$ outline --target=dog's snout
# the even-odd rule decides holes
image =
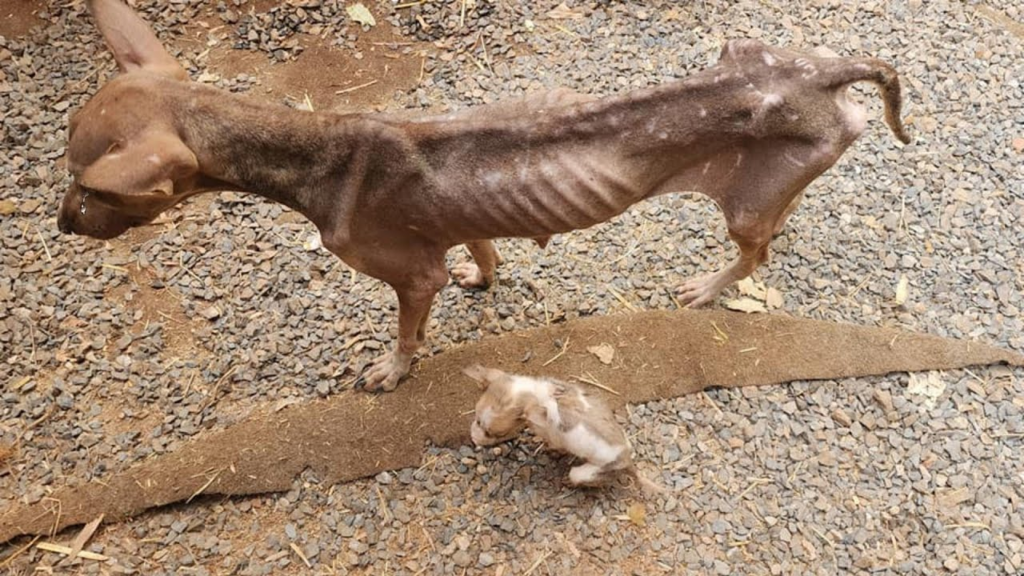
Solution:
[[[70,234],[74,232],[69,221],[63,214],[58,214],[57,223],[58,229],[61,233],[66,234]]]

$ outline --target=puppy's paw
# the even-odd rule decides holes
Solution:
[[[468,289],[475,289],[482,290],[488,288],[494,278],[486,278],[477,265],[472,262],[463,262],[453,267],[451,271],[452,275],[461,288]]]
[[[388,352],[375,359],[372,364],[363,374],[361,380],[364,390],[372,392],[389,392],[394,390],[401,379],[408,373],[411,363],[411,357],[404,357],[392,352]]]
[[[571,484],[575,486],[592,487],[598,486],[603,483],[602,472],[602,468],[589,463],[576,466],[570,469],[569,478]]]

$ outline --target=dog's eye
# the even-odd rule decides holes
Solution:
[[[122,199],[118,194],[92,188],[82,187],[80,185],[83,195],[89,196],[111,207],[120,207],[124,205]]]

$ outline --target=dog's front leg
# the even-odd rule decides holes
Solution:
[[[399,328],[398,340],[392,350],[377,358],[363,376],[364,388],[370,391],[392,391],[397,387],[399,380],[408,373],[415,353],[425,342],[432,303],[437,293],[448,281],[442,262],[438,268],[413,278],[408,282],[392,284],[397,294],[399,302]]]

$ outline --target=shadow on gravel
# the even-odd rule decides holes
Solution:
[[[37,505],[13,505],[0,513],[0,544],[22,534],[42,534],[90,521],[102,514],[107,522],[122,519],[150,508],[193,499],[199,495],[238,495],[287,490],[295,477],[308,467],[327,483],[352,480],[388,470],[419,465],[426,443],[453,446],[469,443],[468,429],[478,390],[460,371],[474,361],[513,372],[566,379],[583,378],[621,392],[621,396],[606,395],[612,407],[689,394],[712,386],[729,387],[775,384],[797,380],[831,379],[1001,363],[1024,367],[1024,356],[982,344],[952,340],[891,329],[863,327],[771,315],[749,315],[720,311],[653,312],[599,317],[505,335],[457,348],[418,363],[409,379],[394,393],[377,396],[354,390],[323,400],[258,414],[226,430],[204,434],[173,454],[153,458],[109,479],[58,492]],[[587,349],[606,343],[615,349],[608,365]]]

